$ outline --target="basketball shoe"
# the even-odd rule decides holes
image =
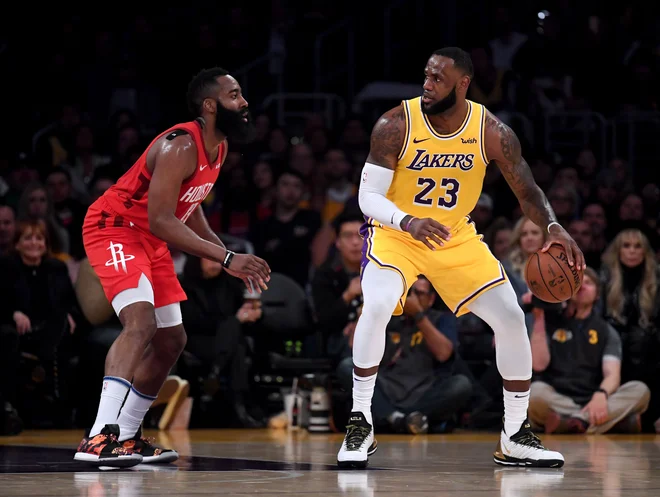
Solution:
[[[168,463],[176,461],[179,458],[179,454],[174,450],[161,448],[154,445],[151,440],[142,436],[142,428],[140,427],[134,437],[123,442],[122,443],[124,448],[142,456],[142,462],[147,464],[152,463]]]
[[[558,452],[548,450],[542,445],[540,439],[532,432],[530,422],[526,419],[522,424],[520,430],[512,436],[508,436],[503,429],[501,435],[498,445],[494,454],[494,462],[501,465],[508,466],[543,467],[558,468],[564,466],[564,457]]]
[[[337,463],[340,468],[357,468],[362,469],[367,467],[369,456],[376,452],[377,448],[377,443],[375,439],[373,427],[368,422],[362,412],[352,412],[349,417],[349,423],[347,426],[347,432],[337,457]]]
[[[143,461],[142,455],[135,453],[131,450],[125,447],[118,441],[119,431],[119,425],[115,424],[107,424],[101,431],[101,433],[93,437],[84,437],[80,444],[74,457],[74,460],[90,463],[100,466],[119,467],[129,467],[137,465]]]

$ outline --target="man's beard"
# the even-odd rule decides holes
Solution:
[[[450,109],[456,104],[457,100],[456,89],[456,85],[452,90],[446,97],[439,101],[427,107],[422,106],[423,112],[428,115],[437,115],[445,112]]]
[[[244,109],[240,111],[233,111],[226,108],[218,101],[217,103],[216,128],[232,141],[238,144],[247,144],[254,140],[256,136],[256,129],[251,116],[248,110]],[[247,116],[247,122],[243,119]]]

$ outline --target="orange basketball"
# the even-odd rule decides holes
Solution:
[[[526,265],[524,275],[528,286],[533,295],[546,302],[553,303],[558,303],[566,301],[576,294],[581,285],[583,274],[574,267],[569,266],[566,253],[562,245],[554,244],[545,252],[538,251],[530,256]]]

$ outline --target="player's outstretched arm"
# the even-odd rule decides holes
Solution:
[[[265,290],[269,278],[270,270],[266,262],[256,256],[245,254],[234,254],[222,246],[202,238],[175,216],[180,188],[184,180],[192,174],[197,166],[197,151],[192,138],[184,134],[170,141],[164,140],[156,144],[155,155],[149,159],[153,160],[153,173],[149,188],[148,212],[150,229],[155,236],[181,250],[196,256],[220,262],[233,275],[242,278],[248,287],[250,278]]]
[[[402,211],[391,201],[386,196],[394,176],[399,154],[403,146],[406,132],[405,117],[403,107],[399,106],[383,114],[373,128],[370,143],[370,151],[363,169],[359,192],[359,204],[362,211],[365,215],[374,219],[386,226],[409,232],[412,237],[424,243],[433,250],[432,241],[440,246],[444,245],[442,239],[449,239],[450,235],[448,229],[436,221],[430,218],[418,219]]]
[[[542,229],[547,230],[550,236],[543,250],[547,250],[551,244],[558,243],[563,246],[567,254],[570,266],[575,262],[577,268],[583,269],[586,267],[583,254],[573,239],[558,222],[554,212],[545,194],[536,183],[528,164],[522,156],[520,141],[511,128],[497,119],[492,114],[488,113],[486,118],[485,145],[487,157],[496,163],[518,200],[525,215],[533,222]]]

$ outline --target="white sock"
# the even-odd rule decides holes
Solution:
[[[133,387],[131,387],[125,402],[118,417],[117,421],[120,427],[120,432],[119,441],[124,441],[133,438],[137,432],[147,412],[156,398],[151,396],[146,395],[139,392]]]
[[[127,393],[131,385],[130,381],[117,377],[105,376],[103,380],[103,386],[99,405],[96,420],[90,431],[90,438],[99,434],[106,424],[116,424],[119,413]]]
[[[520,429],[527,416],[530,395],[530,391],[522,392],[511,392],[504,389],[503,391],[504,397],[504,419],[505,417],[504,429],[505,433],[509,436],[516,434]]]
[[[352,412],[362,412],[364,415],[367,422],[373,426],[371,410],[371,404],[376,382],[377,374],[374,374],[368,377],[363,377],[357,376],[353,371],[353,388],[352,392],[353,402]]]

